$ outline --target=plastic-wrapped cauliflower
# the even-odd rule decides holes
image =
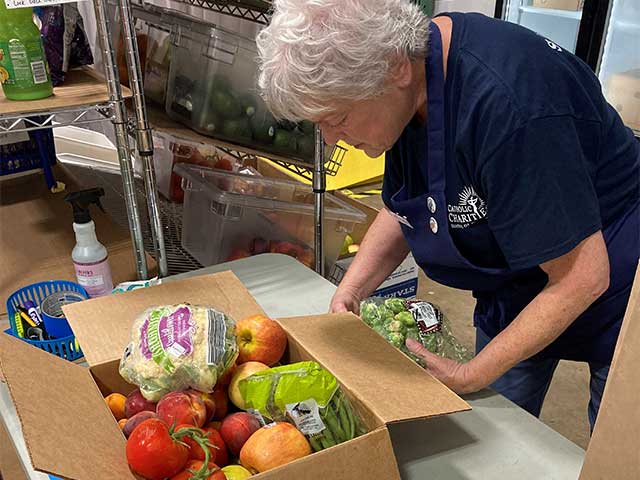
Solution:
[[[121,376],[129,382],[138,386],[144,397],[151,401],[157,401],[167,392],[191,388],[206,392],[212,391],[219,377],[236,361],[238,354],[235,331],[235,322],[228,316],[211,308],[185,304],[151,307],[137,317],[132,327],[131,341],[125,350],[119,369]]]

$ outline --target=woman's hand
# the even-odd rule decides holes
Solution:
[[[471,373],[470,363],[460,363],[450,359],[444,358],[429,351],[419,342],[409,338],[406,343],[407,348],[415,355],[423,359],[426,364],[426,369],[432,376],[436,378],[456,393],[461,394],[471,393],[480,390],[489,385],[484,385],[476,380]]]
[[[330,313],[335,313],[352,312],[357,315],[359,315],[361,299],[354,290],[347,287],[340,286],[332,299],[330,307]]]

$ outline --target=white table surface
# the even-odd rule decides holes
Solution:
[[[577,480],[584,458],[584,450],[571,442],[502,396],[488,390],[464,397],[474,409],[469,411],[426,420],[391,425],[390,430],[402,478],[406,480],[464,480],[468,479],[507,480]],[[291,258],[281,255],[265,254],[172,277],[163,281],[171,281],[192,276],[227,270],[234,272],[269,316],[282,317],[326,313],[335,286]],[[35,472],[31,467],[17,417],[5,385],[0,383],[0,415],[15,444],[30,479],[43,480],[49,477]]]

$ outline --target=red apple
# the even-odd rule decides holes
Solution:
[[[220,433],[229,450],[232,454],[237,456],[240,452],[243,446],[247,441],[261,426],[258,420],[253,416],[244,412],[240,412],[228,416],[223,421],[220,429]]]
[[[145,411],[156,412],[156,403],[148,400],[143,397],[139,389],[134,389],[127,397],[125,403],[124,409],[126,418],[130,418],[140,412]]]
[[[215,404],[215,413],[211,419],[217,420],[221,420],[227,415],[228,411],[228,404],[229,400],[227,391],[225,387],[216,387],[212,394],[213,400]]]
[[[207,414],[206,407],[203,401],[196,396],[191,396],[184,392],[171,392],[167,394],[158,402],[156,412],[159,418],[164,421],[167,425],[189,424],[198,427],[202,427],[205,422]]]
[[[236,333],[239,352],[238,363],[240,364],[251,361],[255,361],[263,363],[270,366],[278,362],[282,357],[286,348],[287,342],[286,332],[277,322],[263,315],[255,315],[239,320],[236,325]]]
[[[254,472],[265,472],[311,454],[311,448],[305,436],[292,425],[285,422],[279,422],[261,428],[252,435],[242,448],[240,454],[240,463],[246,468]]]
[[[127,439],[131,433],[135,428],[137,426],[144,421],[151,418],[156,418],[157,416],[155,412],[145,411],[138,412],[138,413],[129,418],[126,422],[123,427],[123,433]]]
[[[234,405],[242,410],[246,408],[244,400],[240,392],[239,387],[240,381],[260,371],[268,369],[269,367],[263,363],[251,361],[238,366],[232,378],[228,391],[229,398]]]
[[[208,393],[190,389],[185,391],[185,393],[193,397],[199,398],[204,404],[206,409],[206,414],[205,423],[207,423],[213,419],[215,414],[216,409],[216,405],[213,393]]]

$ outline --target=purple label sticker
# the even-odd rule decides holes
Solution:
[[[140,349],[145,358],[150,359],[154,357],[153,352],[160,356],[165,352],[175,357],[187,356],[193,352],[193,337],[195,333],[196,323],[193,319],[189,308],[185,307],[180,307],[169,315],[166,315],[166,310],[162,311],[157,310],[152,312],[149,318],[146,319],[141,327],[141,336]],[[155,338],[159,338],[159,345],[162,351],[157,352],[155,347],[158,343],[151,341],[155,348],[150,348],[149,341],[150,335],[149,329],[156,330],[151,332]]]

